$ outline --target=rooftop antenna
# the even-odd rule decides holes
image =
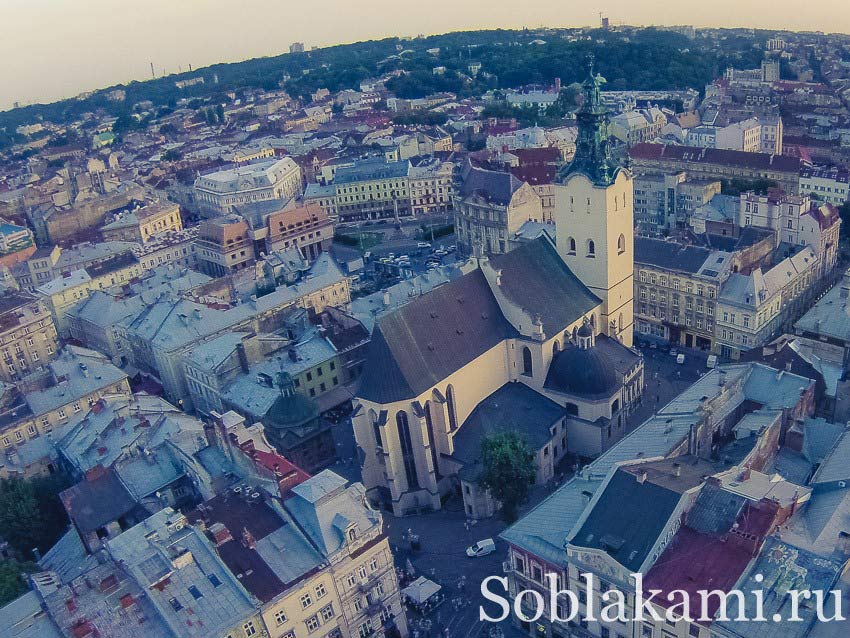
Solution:
[[[152,61],[151,60],[150,64],[152,79],[154,79],[156,78],[154,69],[154,65]]]

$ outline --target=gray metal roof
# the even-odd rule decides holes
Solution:
[[[841,299],[841,284],[839,283],[830,290],[807,312],[794,325],[795,329],[798,334],[805,332],[834,338],[843,341],[850,341],[850,306],[847,299]]]
[[[485,438],[498,433],[513,432],[519,435],[535,453],[544,447],[552,438],[551,428],[565,416],[565,410],[556,403],[522,383],[507,383],[479,403],[466,419],[454,437],[454,451],[452,456],[465,465],[477,465],[481,459],[481,447]]]
[[[0,609],[0,634],[5,638],[61,638],[62,634],[48,615],[44,613],[38,594],[34,591],[29,591]]]
[[[298,523],[301,529],[324,557],[332,556],[342,549],[346,540],[346,529],[349,524],[355,524],[358,536],[364,536],[375,528],[381,529],[382,521],[381,514],[365,506],[365,489],[362,484],[356,483],[346,486],[346,481],[329,470],[325,470],[292,489],[293,496],[285,502],[285,507],[289,513]]]

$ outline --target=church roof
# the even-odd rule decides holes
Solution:
[[[589,399],[610,397],[619,385],[619,378],[613,362],[601,348],[595,346],[584,349],[569,343],[553,357],[544,386],[549,389]]]
[[[378,403],[387,403],[416,397],[506,339],[517,335],[517,331],[507,320],[482,271],[476,270],[437,288],[378,320],[369,345],[358,397]],[[500,293],[510,302],[522,308],[527,314],[540,317],[547,335],[554,336],[601,303],[568,268],[548,239],[542,237],[524,244],[508,254],[490,256],[490,265],[502,271]]]
[[[437,288],[378,320],[369,345],[358,397],[378,403],[387,403],[417,396],[515,333],[501,312],[482,272],[477,270]]]
[[[509,253],[489,256],[490,265],[502,271],[500,290],[510,301],[523,308],[528,314],[541,316],[546,337],[553,337],[600,304],[601,300],[589,290],[571,270],[559,255],[550,241],[543,236],[535,240],[525,243]]]

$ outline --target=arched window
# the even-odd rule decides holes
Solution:
[[[437,456],[437,443],[434,434],[430,400],[425,402],[424,409],[427,431],[429,439],[429,445],[433,469],[438,478],[440,475]]]
[[[576,243],[574,238],[569,236],[568,241],[568,254],[576,255]]]
[[[593,240],[589,239],[588,241],[587,239],[587,257],[591,257],[591,258],[595,257],[595,244]]]
[[[623,331],[624,327],[624,317],[622,313],[620,313],[618,317],[618,325],[617,327],[619,331]]]
[[[619,399],[615,399],[611,407],[612,415],[617,413],[619,409]]]
[[[566,413],[573,416],[578,416],[579,412],[577,404],[567,402],[565,405]]]
[[[446,398],[450,429],[453,431],[457,428],[457,421],[454,390],[452,385],[448,385],[446,392]]]
[[[408,489],[418,489],[419,485],[416,470],[414,454],[407,413],[403,410],[396,413],[396,421],[401,449],[401,454],[407,481]]]
[[[624,234],[620,234],[618,240],[617,246],[618,254],[623,254],[626,249],[626,242]]]
[[[348,533],[348,537],[349,541],[353,541],[357,538],[357,533],[356,528],[352,527],[349,531]]]
[[[555,340],[553,344],[553,355],[555,355],[559,353],[560,349],[560,344],[558,340]]]
[[[532,355],[530,349],[527,347],[523,347],[522,355],[523,361],[523,370],[522,374],[529,377],[533,376],[533,372]]]
[[[368,414],[371,425],[372,424],[375,441],[376,448],[382,448],[383,446],[381,430],[377,415],[374,409],[370,409]]]

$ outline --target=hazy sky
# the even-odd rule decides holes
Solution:
[[[159,74],[184,68],[285,52],[292,41],[302,41],[309,46],[340,43],[393,35],[431,34],[473,28],[556,26],[579,26],[597,23],[600,9],[616,23],[641,24],[693,24],[697,26],[745,26],[850,32],[850,11],[839,9],[842,0],[810,0],[803,4],[786,0],[720,0],[680,3],[651,0],[608,0],[599,3],[570,0],[433,0],[410,2],[402,0],[326,0],[315,2],[299,0],[0,0],[0,110],[16,102],[50,101],[107,85],[150,77],[151,60]],[[693,10],[706,11],[698,17]]]

